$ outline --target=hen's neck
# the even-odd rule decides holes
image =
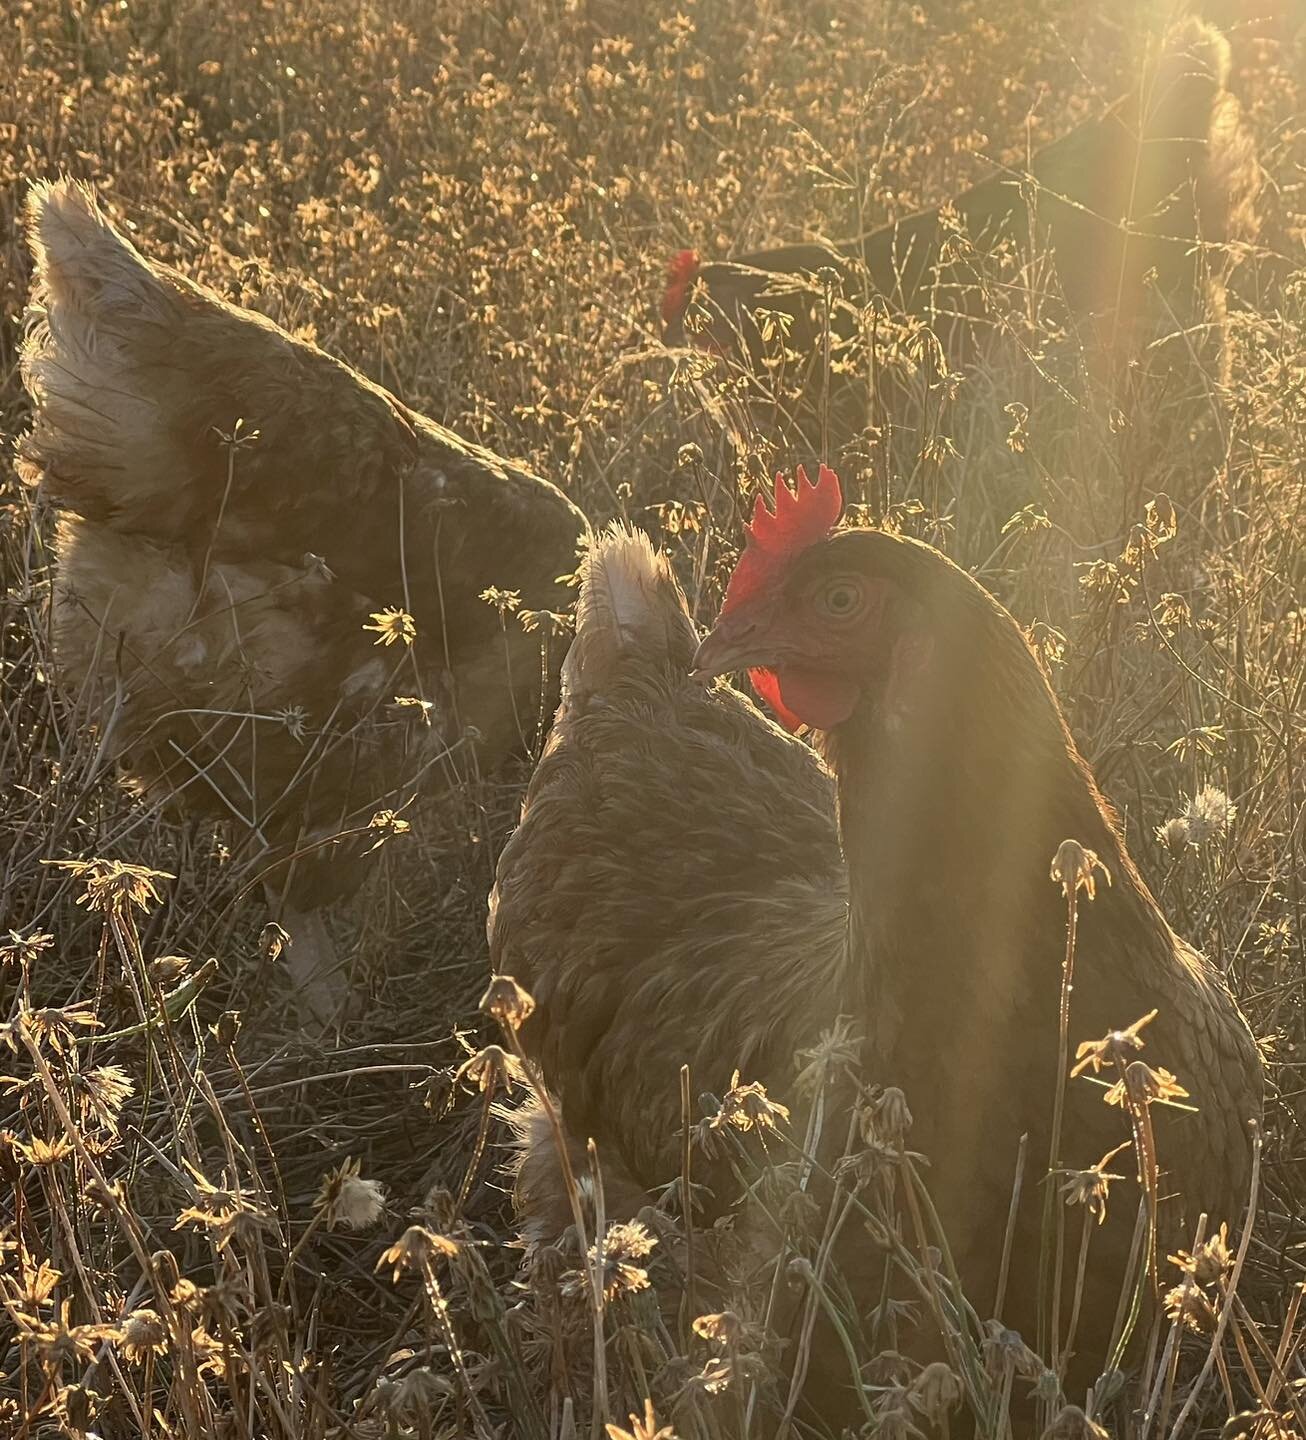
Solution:
[[[1069,837],[1096,852],[1111,873],[1112,886],[1102,890],[1083,939],[1124,931],[1143,949],[1168,944],[1168,928],[1129,859],[1040,671],[1016,635],[999,634],[995,644],[958,647],[957,663],[938,666],[937,692],[924,697],[912,720],[889,721],[872,698],[831,739],[828,755],[838,775],[841,831],[850,874],[851,958],[861,973],[883,1044],[918,1043],[923,1013],[939,1016],[939,1043],[948,1044],[948,1031],[974,1022],[976,1004],[1021,1023],[1016,1013],[1032,993],[1056,991],[1066,904],[1048,874],[1058,846]],[[1047,1017],[1055,1034],[1055,1006]]]

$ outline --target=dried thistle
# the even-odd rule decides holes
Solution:
[[[1228,1223],[1222,1223],[1216,1232],[1191,1252],[1183,1250],[1167,1258],[1197,1285],[1207,1287],[1226,1278],[1232,1269],[1233,1255],[1228,1243]]]
[[[385,1188],[379,1181],[360,1179],[361,1162],[355,1158],[346,1158],[339,1167],[324,1177],[315,1202],[315,1208],[330,1231],[340,1226],[355,1231],[367,1229],[378,1222],[384,1210]]]
[[[602,1246],[602,1263],[600,1267],[598,1243],[590,1247],[587,1270],[571,1270],[562,1277],[560,1291],[572,1299],[587,1293],[591,1275],[598,1272],[605,1299],[612,1300],[623,1294],[632,1294],[648,1287],[649,1279],[643,1263],[657,1244],[656,1237],[639,1221],[614,1222],[608,1227]]]
[[[168,1337],[167,1328],[158,1313],[153,1308],[143,1307],[132,1311],[122,1320],[119,1348],[125,1359],[131,1364],[142,1364],[150,1354],[161,1355],[167,1351]]]

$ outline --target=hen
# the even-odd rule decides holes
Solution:
[[[1053,692],[1016,622],[977,581],[926,544],[872,529],[834,531],[842,505],[837,477],[823,467],[817,485],[800,476],[796,494],[777,479],[774,514],[759,497],[744,554],[731,578],[721,614],[693,662],[706,676],[746,669],[787,723],[816,727],[836,776],[842,841],[850,873],[849,971],[861,993],[850,1005],[865,1023],[871,1072],[904,1088],[916,1119],[911,1140],[932,1159],[930,1184],[969,1295],[981,1304],[993,1296],[1021,1134],[1029,1134],[1031,1165],[1016,1226],[1008,1322],[1033,1334],[1042,1174],[1051,1146],[1051,1097],[1058,1082],[1058,1017],[1067,902],[1049,880],[1049,864],[1067,838],[1096,853],[1110,878],[1091,902],[1081,898],[1069,1020],[1072,1041],[1108,1034],[1107,1053],[1138,1058],[1122,1028],[1158,1011],[1142,1035],[1148,1063],[1174,1070],[1196,1110],[1152,1106],[1161,1164],[1161,1239],[1190,1238],[1199,1212],[1236,1224],[1246,1206],[1253,1123],[1261,1114],[1263,1076],[1258,1048],[1217,970],[1172,931],[1129,856],[1118,824],[1075,745]],[[1136,1221],[1131,1204],[1112,1203],[1091,1247],[1080,1351],[1099,1367]],[[1067,1091],[1062,1153],[1051,1157],[1053,1168],[1085,1171],[1121,1142],[1122,1113],[1101,1103],[1104,1092],[1080,1078]]]
[[[838,1013],[847,918],[845,876],[834,823],[834,787],[816,756],[725,684],[710,690],[688,677],[697,635],[668,561],[641,534],[614,527],[595,541],[583,564],[576,635],[563,667],[561,705],[524,802],[521,824],[501,853],[488,927],[493,966],[523,983],[538,1002],[522,1038],[559,1103],[566,1134],[583,1158],[587,1138],[597,1140],[610,1214],[630,1214],[679,1173],[680,1066],[690,1065],[694,1097],[706,1089],[723,1094],[737,1065],[748,1080],[783,1081],[800,1046],[813,1042]],[[517,1191],[524,1232],[532,1240],[553,1239],[571,1222],[549,1135],[541,1124],[529,1132]]]
[[[787,348],[819,370],[825,284],[831,285],[831,326],[836,352],[859,337],[864,327],[855,307],[837,298],[879,295],[897,312],[930,323],[954,363],[966,359],[983,333],[1022,327],[1030,293],[1059,294],[1071,316],[1097,320],[1106,339],[1128,335],[1142,314],[1163,335],[1185,334],[1184,347],[1219,348],[1228,242],[1253,237],[1258,167],[1237,99],[1226,89],[1230,54],[1224,37],[1211,26],[1191,20],[1173,33],[1161,61],[1139,86],[1092,120],[1034,154],[1028,172],[999,172],[958,195],[948,208],[919,212],[844,245],[795,244],[706,264],[688,250],[672,260],[661,308],[667,342],[761,353],[758,312],[779,312],[787,317]],[[1023,280],[982,283],[971,245],[953,240],[958,227],[975,247],[1010,242],[1021,259]],[[832,406],[851,407],[852,377],[837,378]],[[1051,254],[1056,277],[1035,278],[1043,253]],[[687,327],[690,303],[701,300],[701,322]]]
[[[438,780],[452,753],[471,747],[483,767],[531,743],[549,698],[541,694],[540,638],[502,620],[480,595],[490,585],[519,592],[523,607],[561,610],[585,519],[557,488],[432,423],[325,353],[137,253],[79,186],[36,185],[27,209],[36,272],[22,369],[32,402],[31,429],[18,444],[20,470],[59,511],[53,599],[53,645],[64,683],[100,729],[100,746],[149,797],[234,822],[251,835],[252,862],[300,945],[291,951],[315,1012],[334,1002],[326,935],[313,911],[352,888],[358,871],[332,837],[365,831],[370,818]]]

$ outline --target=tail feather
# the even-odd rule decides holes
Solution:
[[[619,679],[625,666],[636,666],[641,671],[660,668],[687,671],[697,641],[684,595],[665,554],[655,550],[646,534],[615,522],[593,541],[582,563],[575,638],[563,669],[563,684],[569,696],[598,692]]]
[[[166,335],[176,323],[176,299],[160,276],[103,216],[88,188],[67,181],[35,184],[26,201],[28,230],[35,261],[34,283],[21,359],[22,377],[33,399],[33,426],[18,447],[20,470],[28,480],[44,479],[56,500],[81,500],[72,507],[96,518],[105,518],[130,500],[131,489],[168,466],[166,427],[160,424],[158,398],[134,379],[141,360],[137,334]]]
[[[67,180],[34,185],[27,202],[27,227],[36,267],[20,367],[34,405],[31,428],[18,445],[19,472],[58,505],[95,521],[171,543],[212,536],[220,516],[245,547],[275,553],[292,543],[325,555],[330,541],[357,534],[357,512],[375,498],[389,476],[414,464],[418,448],[411,427],[390,397],[359,375],[255,313],[239,310],[170,268],[145,259],[102,213],[88,189]],[[233,473],[225,440],[243,417],[247,440]],[[333,545],[344,563],[358,545]]]

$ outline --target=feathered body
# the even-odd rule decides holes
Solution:
[[[1171,930],[1130,857],[1120,828],[1080,755],[1044,673],[1014,619],[981,585],[931,546],[877,530],[827,531],[838,481],[826,470],[819,484],[779,496],[774,518],[762,505],[716,626],[695,661],[707,673],[758,666],[758,682],[787,714],[820,727],[838,785],[840,825],[850,884],[849,977],[861,995],[851,1010],[866,1021],[869,1066],[878,1078],[903,1087],[915,1118],[911,1143],[931,1158],[930,1184],[971,1300],[991,1304],[1022,1134],[1029,1136],[1028,1165],[1014,1249],[1008,1322],[1033,1335],[1043,1178],[1049,1162],[1068,903],[1048,871],[1064,840],[1078,841],[1106,866],[1093,900],[1080,896],[1069,1025],[1071,1046],[1118,1032],[1156,1010],[1133,1058],[1173,1072],[1191,1095],[1184,1108],[1152,1106],[1161,1169],[1161,1242],[1190,1239],[1199,1213],[1237,1227],[1247,1204],[1253,1123],[1261,1114],[1263,1077],[1258,1048],[1219,973]],[[1093,1228],[1079,1352],[1100,1367],[1135,1223],[1137,1190],[1125,1199],[1113,1192],[1103,1229]],[[1059,1167],[1087,1170],[1131,1136],[1123,1110],[1103,1104],[1106,1090],[1081,1077],[1069,1084]],[[1136,1168],[1122,1156],[1114,1169],[1129,1176]]]
[[[472,743],[482,766],[531,743],[542,715],[540,636],[525,634],[479,597],[489,585],[518,591],[525,607],[563,609],[584,519],[555,487],[432,423],[327,354],[137,253],[79,186],[36,185],[27,212],[36,269],[22,371],[34,405],[30,431],[19,442],[20,470],[59,511],[53,598],[55,651],[64,681],[100,725],[102,745],[151,796],[240,823],[268,848],[256,863],[302,909],[348,892],[353,879],[320,844],[445,777],[443,757]],[[412,615],[417,638],[379,646],[368,617],[392,609]]]
[[[583,566],[576,636],[564,665],[562,702],[524,803],[521,825],[502,852],[488,921],[492,963],[527,986],[538,1004],[522,1035],[561,1108],[565,1128],[583,1156],[586,1139],[596,1139],[609,1195],[645,1196],[679,1174],[680,1066],[690,1065],[695,1120],[699,1093],[724,1093],[734,1069],[787,1093],[796,1050],[815,1041],[838,1014],[847,918],[844,872],[835,830],[833,784],[814,753],[763,716],[750,701],[724,684],[709,689],[688,677],[696,633],[668,562],[643,535],[616,528],[596,540]],[[518,1192],[531,1238],[553,1238],[571,1219],[554,1177],[550,1137],[532,1131]]]

